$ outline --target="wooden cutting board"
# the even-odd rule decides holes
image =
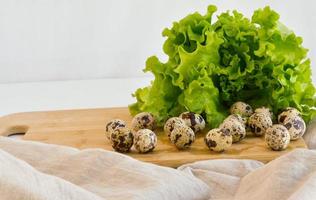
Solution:
[[[105,126],[106,122],[112,119],[117,118],[124,119],[129,125],[132,118],[129,113],[127,108],[106,108],[104,109],[96,109],[74,110],[39,112],[19,113],[10,115],[0,118],[0,135],[7,136],[18,133],[25,133],[21,139],[27,140],[38,141],[46,143],[65,145],[75,147],[80,149],[91,148],[102,148],[108,150],[112,150],[111,146],[105,135]],[[176,167],[183,164],[201,160],[212,159],[226,158],[249,159],[253,159],[265,162],[270,161],[296,148],[306,148],[306,145],[302,139],[291,142],[287,150],[278,152],[270,150],[266,145],[263,138],[253,137],[248,137],[239,143],[231,145],[230,149],[222,153],[211,152],[204,143],[203,138],[207,130],[202,133],[197,134],[197,139],[190,149],[183,151],[177,150],[169,141],[167,137],[161,129],[155,131],[158,137],[158,145],[153,152],[146,154],[139,154],[133,149],[128,155],[140,160],[165,166]]]

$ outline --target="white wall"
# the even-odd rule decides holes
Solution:
[[[254,9],[268,5],[281,14],[281,20],[298,34],[304,38],[304,45],[310,49],[310,55],[314,63],[313,68],[315,72],[316,52],[316,5],[315,1],[280,0],[276,1],[260,0],[220,0],[216,1],[206,0],[159,0],[155,1],[145,0],[0,0],[0,82],[12,82],[50,80],[84,79],[108,77],[114,77],[145,76],[141,70],[147,57],[154,54],[164,58],[161,48],[164,40],[161,36],[162,29],[191,12],[196,11],[205,12],[207,5],[212,3],[217,5],[220,11],[231,9],[237,9],[250,16]]]

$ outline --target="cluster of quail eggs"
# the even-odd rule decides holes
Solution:
[[[211,151],[220,152],[227,150],[233,143],[237,143],[241,141],[250,133],[255,136],[264,136],[266,144],[273,150],[279,151],[287,148],[291,140],[296,140],[302,137],[306,129],[305,123],[297,109],[290,107],[283,110],[278,116],[277,120],[278,124],[273,124],[273,113],[269,108],[261,107],[254,110],[250,105],[243,102],[235,102],[230,109],[230,114],[218,127],[211,130],[204,136],[204,142]],[[156,126],[155,119],[153,115],[147,112],[143,112],[136,115],[131,122],[131,129],[129,129],[124,121],[119,119],[113,119],[106,124],[106,135],[114,150],[124,153],[129,152],[133,145],[136,150],[140,153],[146,153],[154,150],[157,145],[157,136],[153,131]],[[193,112],[182,112],[179,117],[172,117],[167,120],[164,126],[164,131],[172,144],[179,150],[188,149],[194,143],[196,134],[205,128],[205,121],[201,115]]]
[[[188,149],[195,140],[195,134],[201,131],[205,128],[205,122],[204,118],[200,115],[196,113],[192,112],[183,112],[185,113],[181,113],[179,117],[173,117],[167,120],[164,126],[164,131],[167,135],[171,143],[173,144],[180,150],[184,149]]]
[[[256,109],[254,114],[248,119],[248,125],[255,136],[260,136],[264,135],[266,143],[272,150],[278,151],[286,149],[290,142],[291,141],[296,140],[302,137],[306,130],[306,125],[304,121],[300,115],[300,112],[296,109],[291,107],[287,107],[278,115],[277,124],[273,124],[273,113],[267,108],[260,108]]]
[[[273,124],[273,112],[269,108],[263,107],[258,108],[253,111],[251,106],[243,102],[236,102],[230,107],[230,114],[218,128],[213,129],[208,132],[205,138],[205,143],[211,150],[219,152],[226,150],[234,143],[238,142],[245,138],[248,130],[255,136],[262,136],[264,135],[266,143],[272,150],[278,151],[286,149],[290,142],[290,140],[296,140],[302,137],[306,129],[305,121],[301,117],[299,112],[296,108],[289,107],[282,111],[278,116],[278,124]]]
[[[106,136],[109,140],[111,142],[112,148],[116,151],[123,153],[129,152],[133,145],[136,150],[140,153],[145,153],[153,151],[157,144],[157,136],[153,131],[155,128],[155,120],[152,114],[147,112],[143,112],[136,115],[133,119],[131,123],[131,129],[127,128],[126,124],[123,120],[119,119],[114,119],[110,121],[106,124]]]
[[[278,151],[286,149],[289,144],[291,140],[296,140],[302,137],[306,130],[306,125],[304,121],[300,115],[300,113],[297,109],[290,107],[285,108],[278,116],[276,124],[273,124],[273,112],[269,108],[263,107],[255,109],[254,113],[249,117],[247,121],[247,125],[252,133],[256,136],[264,136],[267,145],[273,150]],[[238,104],[243,104],[242,102],[238,102],[233,105],[239,107]]]
[[[237,102],[231,106],[230,111],[230,115],[221,123],[219,127],[211,130],[207,133],[204,139],[205,143],[211,151],[221,152],[226,150],[234,143],[240,142],[242,140],[246,137],[246,131],[247,119],[253,112],[251,106],[242,102]]]

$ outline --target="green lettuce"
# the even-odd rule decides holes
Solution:
[[[201,114],[206,118],[210,127],[217,127],[227,115],[227,111],[230,105],[237,101],[246,101],[255,107],[266,106],[271,108],[275,114],[284,108],[290,106],[294,107],[301,111],[305,121],[309,122],[316,114],[315,105],[316,107],[315,89],[311,80],[311,73],[310,60],[306,57],[307,51],[302,45],[302,38],[297,36],[279,21],[279,15],[268,7],[256,10],[250,20],[237,11],[221,13],[213,23],[212,17],[218,8],[212,5],[208,7],[207,14],[202,15],[197,12],[189,15],[178,22],[174,22],[172,28],[163,30],[163,36],[167,38],[163,46],[163,50],[169,58],[167,62],[162,64],[156,56],[148,58],[144,72],[152,72],[155,78],[150,86],[138,89],[133,95],[137,102],[129,106],[132,116],[143,111],[151,112],[157,119],[160,126],[165,120],[172,116],[176,116],[187,110]]]

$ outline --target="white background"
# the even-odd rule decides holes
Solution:
[[[155,1],[145,0],[0,0],[0,83],[33,81],[83,79],[118,77],[139,77],[148,76],[141,71],[147,57],[155,54],[163,59],[162,46],[164,39],[160,34],[164,27],[170,27],[172,22],[181,18],[192,12],[197,11],[204,13],[209,4],[216,4],[220,11],[231,9],[236,9],[250,16],[254,9],[269,5],[281,15],[281,21],[304,38],[304,46],[310,49],[309,54],[313,62],[313,68],[315,72],[316,52],[316,3],[312,0],[299,1],[295,0],[262,1],[254,0],[220,0],[216,1],[196,0],[159,0]],[[314,83],[316,79],[314,75]]]

